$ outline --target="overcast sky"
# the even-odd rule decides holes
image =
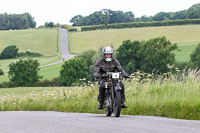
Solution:
[[[187,9],[193,5],[194,4],[200,3],[200,0],[1,0],[0,5],[0,13],[14,13],[16,14],[28,12],[29,13],[34,17],[37,24],[37,26],[42,25],[46,22],[51,22],[63,24],[70,24],[70,19],[75,16],[78,15],[86,16],[93,13],[93,12],[102,10],[103,9],[110,9],[114,11],[119,10],[120,10],[124,12],[131,11],[134,13],[135,17],[140,17],[144,15],[151,16],[155,15],[157,13],[162,11],[167,12],[174,12],[182,10]]]

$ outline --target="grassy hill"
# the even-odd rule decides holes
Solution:
[[[45,56],[49,56],[56,55],[57,51],[57,35],[58,31],[55,29],[32,29],[28,30],[16,30],[4,31],[0,31],[0,51],[1,51],[6,47],[10,45],[15,45],[19,48],[19,52],[24,52],[28,50],[29,50],[32,52],[37,52],[42,54]]]
[[[44,65],[58,60],[61,59],[60,55],[62,54],[60,48],[60,32],[57,31],[57,29],[31,29],[29,30],[16,30],[4,31],[0,31],[0,52],[6,47],[11,45],[15,45],[19,48],[19,52],[24,52],[28,50],[29,50],[32,52],[34,52],[42,54],[43,56],[39,58],[34,58],[37,59],[39,61],[40,65]],[[8,72],[8,65],[11,63],[15,62],[20,59],[10,59],[8,60],[0,60],[0,64],[1,64],[0,68],[6,73]],[[58,47],[58,53],[57,50],[57,43],[59,44]]]
[[[200,42],[200,37],[199,39],[200,31],[200,25],[185,25],[181,26],[173,26],[153,27],[135,28],[121,29],[99,30],[98,31],[76,32],[70,33],[70,51],[73,53],[80,53],[87,50],[91,49],[96,50],[100,47],[103,46],[107,46],[112,44],[116,50],[120,45],[121,45],[123,40],[139,40],[139,41],[152,39],[153,38],[161,36],[166,36],[171,42],[176,43],[177,43],[180,48],[182,51],[181,52],[177,52],[177,57],[175,57],[179,60],[187,60],[189,59],[189,55],[193,49],[194,49],[196,44]],[[189,47],[190,51],[188,50],[186,51]]]

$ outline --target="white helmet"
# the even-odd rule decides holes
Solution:
[[[102,49],[103,57],[105,60],[105,61],[109,62],[112,61],[112,57],[114,50],[110,47],[106,47]],[[106,58],[105,54],[106,55],[107,54],[111,54],[111,57],[110,58]]]

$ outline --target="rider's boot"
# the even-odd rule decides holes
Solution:
[[[100,102],[97,108],[98,109],[103,109],[103,103]]]
[[[122,102],[121,107],[124,108],[128,108],[128,106],[124,103],[126,102]]]
[[[125,91],[124,86],[125,85],[121,84],[122,90],[122,100],[121,104],[122,102],[121,107],[124,108],[128,108],[128,107],[125,103],[125,93],[124,95]]]

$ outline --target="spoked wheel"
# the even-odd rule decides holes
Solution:
[[[105,112],[106,116],[111,116],[112,114],[111,110],[107,108],[105,108]]]
[[[105,112],[106,116],[111,116],[112,114],[112,104],[111,95],[108,95],[107,97],[106,95],[106,99],[104,103],[105,107]]]
[[[114,98],[115,101],[113,105],[113,109],[114,115],[115,117],[119,117],[120,116],[121,108],[121,93],[122,92],[118,91],[116,93],[115,100]]]

